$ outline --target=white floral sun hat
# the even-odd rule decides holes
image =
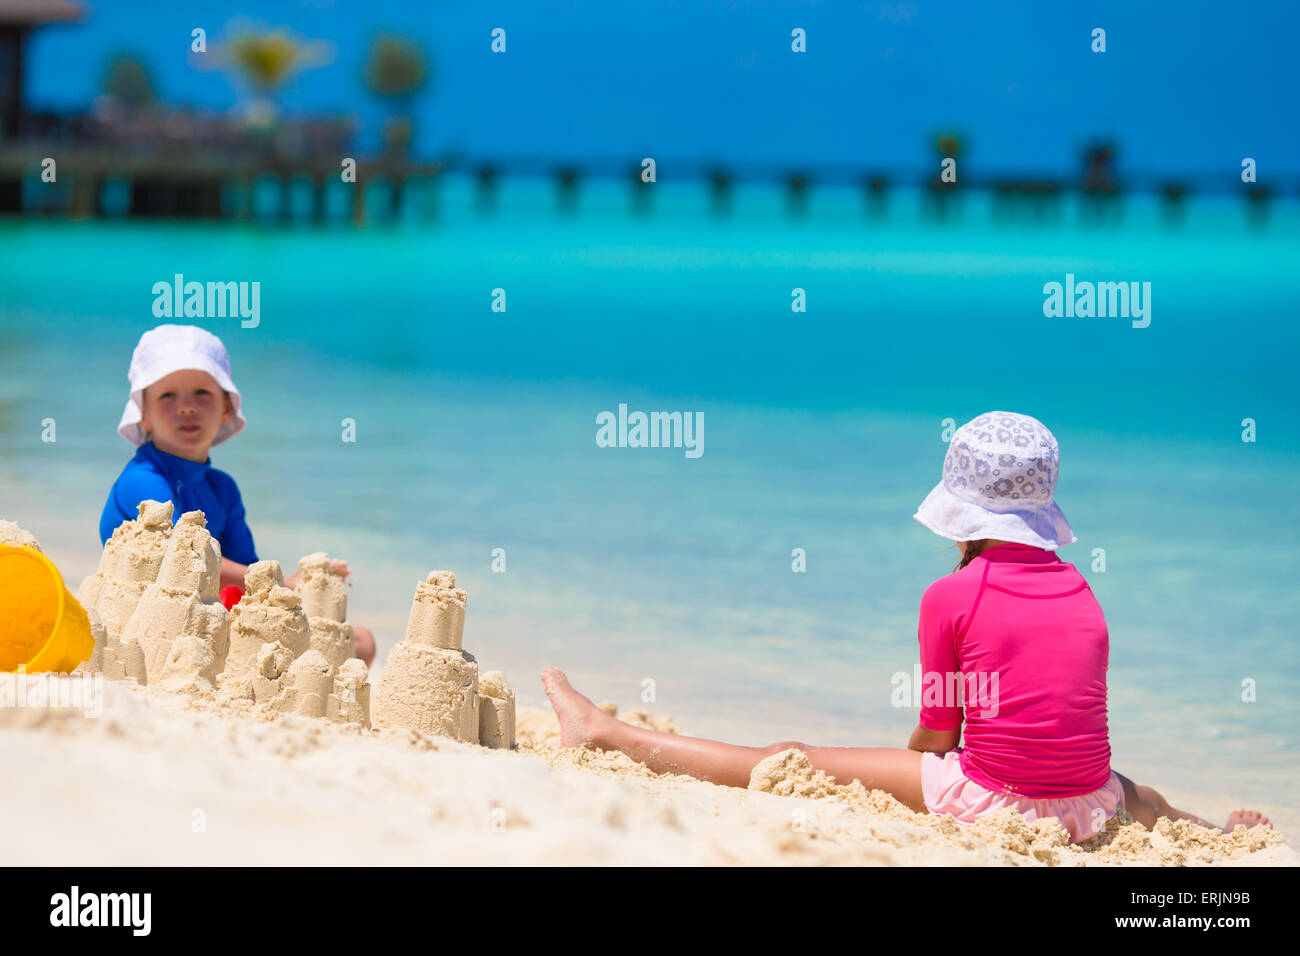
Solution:
[[[212,444],[217,445],[241,431],[247,423],[241,409],[241,396],[231,379],[228,353],[218,336],[196,326],[165,324],[144,332],[135,348],[128,373],[131,391],[118,427],[119,434],[136,445],[143,445],[149,438],[141,424],[144,389],[174,372],[181,370],[199,370],[209,373],[229,395],[233,413],[231,420],[220,426]]]
[[[987,412],[955,430],[944,461],[942,480],[927,496],[913,517],[936,534],[954,541],[997,539],[1051,550],[1078,541],[1062,511],[1053,501],[1059,466],[1059,447],[1054,435],[1040,422],[1029,416],[1010,412]]]

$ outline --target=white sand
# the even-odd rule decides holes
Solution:
[[[39,544],[35,536],[25,530],[12,521],[0,519],[0,543],[17,547],[29,547],[41,551]]]
[[[7,775],[0,806],[14,825],[6,838],[6,860],[14,864],[663,864],[956,864],[1079,865],[1148,864],[1297,865],[1300,861],[1277,833],[1260,828],[1227,836],[1186,824],[1163,824],[1152,834],[1136,823],[1109,826],[1101,850],[1071,848],[1055,821],[1028,822],[1010,813],[967,830],[947,819],[912,814],[884,793],[836,787],[794,767],[765,784],[787,794],[721,787],[684,777],[656,775],[622,755],[559,747],[555,716],[535,711],[519,714],[519,751],[496,750],[409,731],[380,731],[289,715],[270,720],[229,703],[171,694],[159,688],[104,682],[103,715],[93,719],[80,710],[0,707],[0,747]],[[637,710],[623,717],[642,726],[671,728],[671,723]]]

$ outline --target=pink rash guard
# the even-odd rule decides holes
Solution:
[[[919,725],[932,730],[960,728],[965,710],[964,748],[959,760],[968,779],[988,789],[1020,797],[1044,799],[1085,795],[1105,786],[1110,777],[1107,707],[1108,630],[1101,610],[1089,586],[1073,564],[1062,562],[1053,551],[1019,544],[1002,544],[986,550],[961,570],[936,581],[922,595],[918,629],[923,680]]]

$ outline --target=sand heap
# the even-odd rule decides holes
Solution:
[[[27,547],[39,552],[41,550],[36,537],[11,521],[0,519],[0,543],[16,547]]]
[[[905,837],[906,845],[945,844],[988,855],[970,862],[1023,865],[1074,866],[1120,863],[1171,866],[1217,862],[1254,853],[1284,843],[1282,835],[1271,828],[1239,826],[1232,834],[1205,828],[1191,822],[1160,818],[1150,831],[1121,808],[1092,839],[1072,844],[1068,833],[1057,818],[1045,817],[1031,820],[1007,806],[968,825],[949,816],[912,811],[885,790],[869,790],[857,778],[845,786],[812,765],[806,753],[794,747],[766,757],[752,768],[748,789],[784,796],[846,803],[857,814],[868,813],[874,837],[892,842],[879,826],[882,817],[918,826]]]
[[[416,587],[405,639],[392,648],[384,665],[383,678],[375,693],[373,717],[376,727],[402,727],[493,747],[512,747],[515,740],[514,694],[501,671],[488,672],[481,683],[475,657],[461,649],[467,593],[455,587],[455,576],[451,572],[434,570]],[[491,712],[485,720],[482,716],[483,700]]]
[[[75,672],[153,685],[172,692],[254,702],[268,713],[292,713],[369,726],[369,688],[366,665],[353,657],[353,632],[346,620],[346,583],[330,571],[328,555],[316,554],[302,558],[304,593],[286,587],[278,561],[257,562],[245,572],[245,596],[228,613],[218,600],[221,563],[219,543],[210,535],[202,511],[186,512],[172,528],[173,504],[144,501],[138,505],[139,518],[121,524],[106,543],[98,570],[83,582],[77,597],[88,611],[96,643],[94,654]]]

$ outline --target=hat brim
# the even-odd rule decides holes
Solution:
[[[913,518],[935,533],[953,541],[968,541],[986,538],[1011,542],[1052,550],[1078,541],[1061,510],[1054,502],[1041,509],[995,513],[959,498],[948,491],[941,481],[927,496]]]
[[[218,445],[237,434],[246,426],[247,422],[242,412],[242,397],[229,376],[218,364],[204,355],[196,354],[187,357],[185,363],[177,364],[173,358],[166,362],[165,366],[150,370],[140,377],[141,381],[131,392],[117,429],[120,435],[137,446],[142,445],[150,438],[142,425],[143,394],[146,388],[175,371],[184,369],[202,371],[210,374],[230,397],[232,408],[232,419],[220,426],[211,445]]]

